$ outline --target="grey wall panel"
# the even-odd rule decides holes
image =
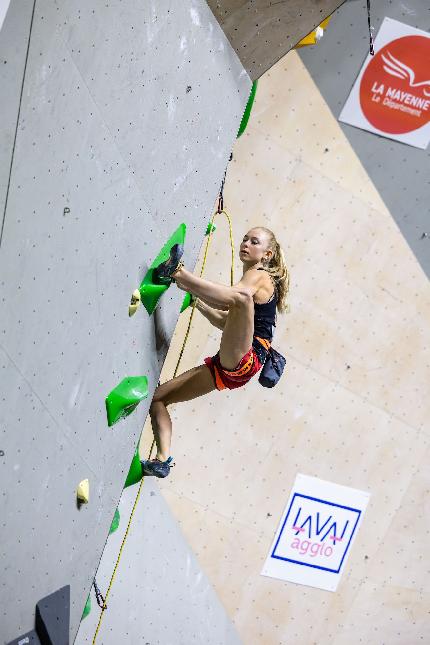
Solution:
[[[76,592],[79,588],[83,571],[90,571],[94,565],[93,551],[95,541],[104,542],[111,521],[105,509],[108,504],[114,507],[115,501],[108,495],[104,484],[91,469],[86,461],[85,450],[80,451],[64,434],[49,411],[7,355],[0,349],[0,370],[3,378],[7,375],[7,402],[1,406],[1,422],[0,445],[5,454],[0,460],[3,484],[8,486],[2,490],[2,534],[0,554],[2,564],[0,633],[2,641],[26,632],[30,621],[29,600],[46,596],[63,581],[74,589],[73,605],[80,611],[81,598]],[[91,503],[78,509],[73,503],[77,482],[87,477],[91,480]]]
[[[219,21],[229,40],[253,80],[257,79],[272,66],[337,8],[341,5],[344,0],[282,0],[278,1],[266,0],[208,0],[208,4]]]
[[[87,450],[95,469],[104,468],[98,448],[106,434],[105,426],[104,397],[124,376],[143,373],[158,367],[151,329],[153,323],[142,317],[128,320],[127,306],[130,292],[139,281],[138,270],[149,263],[167,236],[145,207],[104,125],[97,120],[95,106],[88,93],[79,89],[81,81],[75,67],[68,62],[58,34],[53,33],[47,44],[64,59],[60,74],[47,74],[39,91],[40,78],[33,76],[27,87],[29,104],[20,126],[21,135],[17,142],[14,175],[16,189],[10,195],[0,264],[7,291],[6,307],[2,321],[4,328],[3,342],[32,386],[67,434]],[[109,432],[118,436],[119,448],[126,448],[130,438],[123,427],[120,433],[115,427]],[[135,255],[134,276],[128,262]],[[62,96],[55,96],[61,78]],[[70,206],[70,214],[62,214],[65,205]],[[144,237],[152,240],[144,246]],[[134,342],[137,350],[130,352]],[[130,460],[127,451],[123,459]]]
[[[173,211],[181,212],[187,202],[178,203],[176,196],[178,188],[222,153],[217,144],[219,138],[234,134],[234,129],[223,121],[222,114],[214,107],[220,102],[229,100],[246,86],[246,72],[242,70],[242,82],[237,86],[234,70],[238,71],[238,60],[231,48],[227,48],[219,28],[215,30],[213,17],[205,3],[193,1],[181,8],[172,0],[165,3],[167,14],[160,20],[158,2],[136,3],[131,7],[121,2],[110,2],[106,10],[107,18],[112,27],[107,34],[91,4],[77,10],[75,2],[63,4],[65,23],[62,28],[66,45],[73,61],[85,82],[147,204],[161,221]],[[198,67],[195,60],[196,48],[195,34],[199,32],[208,49],[208,55],[200,57]],[[114,85],[104,82],[113,69],[118,69],[122,82]],[[227,69],[222,73],[214,63],[217,51]],[[204,104],[213,102],[214,111],[203,109]],[[98,44],[98,56],[94,57],[95,39]],[[216,87],[219,94],[216,98],[213,93]],[[174,28],[176,36],[171,37]]]
[[[422,150],[340,123],[341,127],[388,208],[426,274],[430,275],[430,228],[429,224],[430,184],[430,149]],[[368,52],[369,43],[367,31],[366,3],[350,0],[341,7],[332,20],[325,36],[317,46],[299,50],[301,57],[334,115],[338,117],[357,75]],[[387,0],[372,3],[372,23],[376,33],[385,16],[389,17],[425,31],[430,31],[430,14],[428,0],[408,0],[400,4]],[[429,237],[421,237],[426,232]]]
[[[4,357],[0,406],[1,442],[5,455],[0,477],[8,510],[3,529],[8,536],[0,564],[6,571],[0,598],[6,615],[0,633],[5,642],[33,628],[35,602],[64,585],[71,584],[71,636],[76,633],[92,575],[96,568],[174,328],[182,297],[177,291],[164,295],[156,316],[149,317],[142,308],[134,318],[128,319],[129,296],[166,240],[183,220],[188,226],[185,261],[193,267],[252,83],[204,1],[142,3],[131,0],[103,4],[37,0],[0,255],[0,342]],[[126,375],[148,375],[150,395],[131,416],[111,428],[107,427],[104,398]],[[90,481],[90,504],[78,510],[75,501],[76,485],[87,476]],[[20,606],[8,596],[19,580]],[[18,491],[17,473],[22,473]]]
[[[120,643],[149,643],[153,645],[239,645],[241,641],[219,600],[180,531],[153,478],[146,478],[109,598],[108,608],[104,615],[97,641],[106,645],[116,645]],[[97,575],[97,582],[102,590],[107,589],[137,490],[137,486],[124,490],[119,506],[121,518],[119,529],[108,538]],[[92,608],[90,614],[81,623],[75,644],[91,643],[100,613],[92,590],[91,595]]]
[[[0,236],[2,227],[7,189],[9,181],[11,163],[17,123],[17,117],[20,101],[21,92],[34,0],[24,0],[12,3],[8,12],[5,4],[0,11],[0,87],[1,107],[0,134]],[[7,11],[3,26],[1,26],[1,19],[2,11]]]

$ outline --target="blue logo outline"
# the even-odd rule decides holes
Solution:
[[[358,509],[338,504],[321,499],[309,496],[299,493],[294,493],[284,521],[277,540],[275,544],[270,557],[276,559],[293,563],[321,570],[335,573],[339,573],[345,558],[348,552],[349,547],[358,524],[362,511]],[[355,524],[351,532],[350,538],[346,547],[338,569],[334,569],[291,559],[292,558],[286,558],[275,554],[277,548],[282,535],[296,496],[299,497],[331,506],[354,512],[358,514]]]

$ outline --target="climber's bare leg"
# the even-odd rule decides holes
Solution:
[[[238,293],[234,304],[230,306],[222,335],[219,353],[221,366],[228,370],[234,370],[245,354],[249,351],[252,346],[254,330],[254,305],[252,296],[247,293]]]
[[[171,404],[194,399],[204,395],[216,389],[212,375],[209,369],[205,364],[191,369],[184,373],[157,387],[153,399],[150,409],[150,413],[153,431],[157,447],[157,458],[161,461],[165,461],[169,457],[172,431],[172,422],[167,407]]]
[[[196,295],[219,305],[228,307],[228,314],[223,332],[220,349],[220,361],[222,366],[231,370],[236,367],[244,355],[248,352],[252,345],[254,329],[254,304],[252,295],[248,289],[235,286],[231,287],[218,284],[195,276],[183,267],[173,276],[180,287]]]

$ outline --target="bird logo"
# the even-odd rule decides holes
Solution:
[[[425,81],[415,82],[415,74],[412,68],[403,63],[392,55],[388,50],[386,55],[382,54],[381,57],[384,63],[383,68],[388,74],[408,81],[411,88],[417,88],[422,87],[423,92],[426,97],[430,97],[430,79]]]
[[[359,94],[360,107],[364,118],[381,133],[393,135],[401,135],[410,133],[426,126],[430,120],[430,37],[419,35],[410,35],[390,40],[376,51],[375,56],[369,60],[360,79]]]

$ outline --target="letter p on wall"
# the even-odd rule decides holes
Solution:
[[[336,591],[348,555],[361,523],[370,495],[369,493],[303,475],[298,474],[262,571],[262,575],[331,591]]]

